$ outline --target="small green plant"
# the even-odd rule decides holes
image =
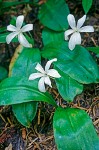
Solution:
[[[46,102],[52,105],[56,108],[55,113],[53,119],[53,125],[54,135],[58,150],[99,150],[99,140],[94,128],[92,122],[90,118],[86,112],[82,110],[74,108],[63,108],[58,106],[52,95],[48,93],[46,89],[46,85],[52,87],[51,80],[55,78],[56,87],[64,100],[68,102],[73,102],[75,96],[82,93],[84,84],[99,83],[99,67],[94,59],[91,55],[88,50],[95,52],[99,55],[99,47],[85,47],[81,46],[81,32],[94,32],[94,28],[91,26],[82,26],[85,21],[87,16],[85,15],[77,21],[77,26],[74,16],[70,14],[68,6],[64,0],[48,0],[40,6],[34,1],[32,2],[27,0],[20,2],[8,2],[10,3],[1,1],[1,9],[6,9],[11,6],[26,3],[34,4],[40,7],[38,17],[40,21],[44,27],[42,31],[42,36],[43,48],[41,49],[34,47],[34,40],[31,35],[31,33],[27,34],[26,32],[33,30],[33,24],[29,24],[25,25],[23,15],[18,16],[17,19],[13,18],[7,28],[8,32],[4,27],[2,34],[1,32],[0,41],[2,43],[19,42],[20,44],[16,49],[16,50],[9,67],[9,74],[7,79],[7,71],[3,74],[1,73],[3,68],[0,68],[1,78],[2,82],[0,84],[0,105],[11,105],[15,116],[22,125],[29,127],[36,114],[39,101]],[[82,0],[82,4],[86,15],[92,4],[92,0],[87,0],[89,1]],[[48,60],[46,64],[44,70],[41,64],[41,57]],[[53,69],[50,68],[53,62]],[[69,24],[72,29],[68,29]],[[12,33],[8,34],[10,30]],[[40,78],[40,80],[37,79]]]

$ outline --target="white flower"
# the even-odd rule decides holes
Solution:
[[[57,71],[54,69],[49,69],[52,63],[58,60],[55,58],[47,62],[45,66],[45,71],[42,67],[39,63],[38,63],[35,68],[36,70],[40,72],[41,73],[33,73],[29,76],[29,80],[33,80],[37,78],[40,78],[38,85],[38,89],[42,92],[46,92],[45,85],[46,84],[50,86],[51,87],[52,87],[50,78],[60,78],[61,77],[58,72],[59,71]]]
[[[94,28],[91,26],[86,26],[82,27],[82,26],[84,23],[86,19],[86,15],[85,15],[81,18],[78,20],[77,25],[76,24],[75,19],[73,15],[69,14],[67,18],[68,20],[68,22],[70,26],[72,29],[70,29],[66,31],[65,32],[65,40],[68,40],[68,36],[71,34],[72,34],[69,41],[69,49],[72,50],[74,49],[76,45],[81,44],[81,37],[80,32],[94,32]]]
[[[11,24],[7,26],[7,30],[10,31],[11,31],[13,32],[9,34],[6,38],[7,44],[9,44],[12,40],[14,37],[18,36],[18,39],[19,43],[25,47],[31,47],[31,45],[27,40],[23,34],[25,32],[33,30],[33,24],[28,24],[22,27],[23,21],[24,21],[24,17],[25,16],[21,15],[17,17],[16,22],[16,27],[12,25]]]

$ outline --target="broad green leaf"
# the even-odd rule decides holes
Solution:
[[[87,14],[92,5],[93,0],[82,0],[82,5],[85,12]]]
[[[68,108],[62,109],[64,108],[58,108],[55,113],[54,115],[53,124],[55,140],[58,148],[58,150],[98,150],[99,148],[99,140],[93,125],[91,120],[85,111],[78,109],[72,108]]]
[[[54,100],[47,92],[45,93],[40,92],[37,87],[37,82],[35,81],[30,81],[26,78],[14,77],[10,77],[12,78],[8,78],[2,81],[0,85],[0,105],[10,105],[23,103],[27,102],[36,101],[41,101],[46,102],[56,107],[57,106],[55,101]]]
[[[29,31],[29,35],[27,35],[27,33],[24,34],[29,43],[33,46],[32,47],[34,46],[34,40],[30,32]]]
[[[36,72],[35,67],[39,61],[40,64],[41,58],[39,49],[35,48],[25,48],[21,46],[19,46],[15,53],[14,58],[12,58],[12,60],[10,64],[10,75],[13,76],[24,76],[28,78],[31,73]],[[18,52],[21,51],[19,55],[18,56],[17,58],[17,52],[18,50]]]
[[[18,1],[13,1],[15,2],[11,1],[13,2],[5,1],[7,2],[2,2],[2,8],[7,8],[13,6],[19,5],[23,4],[28,3],[31,1],[29,0],[25,0],[20,2]]]
[[[64,32],[58,32],[51,30],[47,28],[44,28],[42,32],[42,34],[43,44],[46,45],[50,43],[55,41],[56,42],[60,42],[58,41],[62,42],[64,39]]]
[[[31,123],[35,116],[37,111],[37,102],[27,102],[29,103],[25,103],[14,105],[12,106],[13,110],[14,113],[19,122],[21,122],[22,125],[23,123],[23,125],[28,127],[32,124]]]
[[[14,16],[13,17],[12,16],[9,24],[11,24],[15,26],[16,26],[16,18],[18,17]],[[24,21],[23,24],[24,25],[25,25]]]
[[[75,80],[69,76],[65,74],[57,68],[55,68],[59,73],[61,76],[61,78],[56,79],[56,84],[59,92],[63,98],[65,100],[69,102],[73,101],[75,96],[79,94],[83,91],[83,85],[79,83]]]
[[[97,54],[99,54],[99,47],[87,47],[87,51],[88,50]]]
[[[0,43],[6,43],[6,36],[10,33],[0,33]]]
[[[67,5],[65,1],[66,0],[53,0],[55,1],[51,0],[47,0],[47,2],[42,5],[39,11],[39,15],[38,16],[40,20],[41,23],[45,26],[53,30],[58,31],[63,31],[67,29],[68,28],[67,15],[69,14],[69,10]]]
[[[79,82],[83,84],[95,83],[99,82],[99,68],[98,66],[90,54],[84,47],[80,46],[76,46],[76,47],[73,51],[69,50],[67,41],[60,44],[61,43],[54,43],[56,42],[48,44],[44,47],[42,52],[42,56],[49,59],[55,58],[59,61],[55,62],[55,66],[61,70],[63,72],[72,78]]]
[[[24,48],[24,47],[20,45],[16,50],[14,55],[11,61],[10,66],[10,70],[9,75],[12,76],[21,76],[23,79],[23,75],[24,76],[28,77],[32,72],[35,72],[35,65],[39,62],[40,64],[41,58],[39,49],[33,48],[29,49],[31,48]],[[23,103],[14,105],[12,106],[13,110],[14,113],[19,122],[25,126],[29,126],[34,118],[36,114],[37,108],[37,102],[26,102],[28,103]],[[37,82],[32,82],[34,86],[34,88],[37,87]],[[18,100],[20,99],[18,98],[17,98]],[[29,82],[28,85],[29,87]]]
[[[0,66],[0,81],[7,77],[8,75],[8,74],[7,70],[3,67]]]

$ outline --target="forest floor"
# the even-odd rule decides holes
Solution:
[[[53,129],[52,124],[53,114],[55,110],[52,106],[45,103],[39,103],[39,105],[36,117],[35,117],[30,128],[26,128],[19,123],[13,114],[11,106],[0,107],[0,150],[12,150],[57,150],[54,139],[53,133]],[[52,93],[52,94],[56,101],[63,107],[67,107],[67,106],[71,107],[78,108],[85,110],[90,116],[92,120],[96,130],[96,131],[99,136],[99,84],[89,84],[91,85],[86,85],[85,84],[83,93],[77,96],[72,103],[66,103],[59,94],[57,90],[53,88],[48,91]],[[43,27],[39,22],[37,18],[38,8],[36,7],[31,6],[27,5],[20,5],[18,6],[12,7],[11,9],[0,16],[0,27],[8,25],[12,16],[17,16],[21,14],[23,14],[27,23],[31,23],[35,24],[33,31],[33,35],[35,40],[35,47],[39,47],[40,48],[42,47],[41,36],[41,32]],[[93,5],[89,12],[87,16],[86,25],[93,25],[95,29],[95,32],[90,34],[86,33],[84,36],[82,43],[83,46],[99,46],[99,4],[97,0]],[[11,43],[10,45],[4,44],[0,44],[0,65],[1,65],[8,69],[10,61],[14,53],[15,49],[18,45],[16,44]],[[77,0],[73,1],[74,0],[67,0],[70,10],[70,12],[76,16],[77,20],[84,15],[84,12],[81,4],[82,3]],[[93,56],[96,60],[99,65],[99,58],[98,60],[92,52]]]

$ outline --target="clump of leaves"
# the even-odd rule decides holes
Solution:
[[[90,50],[96,52],[99,47],[95,48],[86,48],[81,46],[81,37],[79,32],[85,31],[92,32],[94,31],[93,26],[81,27],[86,19],[86,15],[85,15],[78,21],[77,28],[76,26],[74,17],[70,14],[68,6],[64,0],[59,1],[57,0],[48,0],[40,6],[38,17],[44,28],[42,32],[42,37],[43,45],[42,51],[38,48],[31,47],[34,45],[34,39],[26,33],[23,33],[33,29],[33,24],[26,25],[22,27],[23,20],[24,16],[22,15],[17,17],[13,24],[9,23],[11,24],[6,28],[10,31],[14,31],[10,34],[4,29],[0,37],[0,42],[4,44],[7,40],[8,45],[12,39],[15,39],[11,42],[19,42],[20,44],[16,50],[9,67],[9,75],[7,79],[7,73],[4,68],[0,68],[1,78],[2,82],[0,84],[0,105],[11,105],[14,113],[19,122],[25,126],[29,127],[36,114],[39,101],[46,102],[52,105],[56,108],[53,120],[53,126],[55,139],[57,146],[59,150],[76,150],[74,149],[81,150],[79,149],[85,150],[87,149],[98,150],[99,146],[99,140],[96,133],[91,120],[86,112],[82,110],[73,108],[62,108],[58,106],[51,94],[47,93],[45,84],[52,87],[51,80],[54,78],[58,90],[63,99],[68,102],[72,102],[76,95],[80,94],[83,90],[84,84],[99,83],[99,67],[94,59],[87,50]],[[11,2],[8,4],[1,1],[2,5],[1,4],[2,9],[7,8],[13,5],[21,4],[26,3],[32,3],[30,0],[22,2]],[[92,0],[87,0],[89,1],[82,0],[83,7],[86,14],[87,13],[92,5]],[[49,60],[43,70],[41,63],[41,57]],[[73,33],[73,34],[69,40],[73,42],[64,41],[68,39],[68,36]],[[53,69],[50,68],[53,61]],[[68,29],[69,24],[72,29]],[[38,80],[39,77],[41,77],[39,81]],[[16,23],[16,27],[14,26]]]

